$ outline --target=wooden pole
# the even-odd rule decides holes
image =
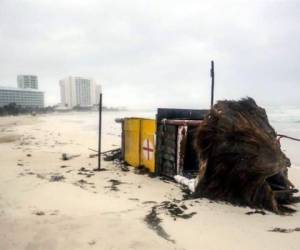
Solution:
[[[100,171],[101,169],[101,147],[102,131],[102,93],[100,93],[99,104],[99,123],[98,140],[98,166],[97,170]]]
[[[214,102],[214,79],[215,75],[214,70],[214,62],[212,59],[211,64],[210,74],[211,76],[211,109],[213,108]]]

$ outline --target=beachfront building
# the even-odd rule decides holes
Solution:
[[[18,75],[17,78],[18,88],[25,89],[29,88],[30,89],[38,89],[38,77],[34,75]]]
[[[25,88],[25,89],[20,88],[4,87],[0,87],[0,107],[2,107],[12,103],[14,103],[23,107],[40,107],[38,108],[44,107],[44,94],[43,92],[36,89],[29,89]]]
[[[99,95],[101,91],[101,86],[96,84],[96,82],[92,79],[80,77],[73,77],[71,76],[66,78],[59,81],[60,88],[61,100],[62,105],[68,108],[72,108],[76,106],[85,107],[91,107],[99,103]]]

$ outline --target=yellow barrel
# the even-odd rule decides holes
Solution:
[[[134,167],[143,166],[149,169],[150,173],[155,171],[155,143],[156,123],[154,119],[134,118],[125,118],[123,127],[124,131],[124,160],[130,165]]]

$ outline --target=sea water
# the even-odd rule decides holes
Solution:
[[[274,128],[278,134],[283,134],[291,137],[300,138],[300,108],[285,108],[270,108],[267,112],[270,123]],[[299,142],[284,138],[281,138],[281,147],[287,156],[291,161],[293,166],[297,166],[300,167],[300,142]]]

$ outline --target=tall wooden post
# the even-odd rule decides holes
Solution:
[[[98,166],[97,170],[100,171],[101,169],[101,147],[102,131],[102,93],[100,93],[99,104],[99,123],[98,140]]]
[[[214,102],[214,79],[215,75],[214,70],[214,61],[211,61],[211,67],[210,71],[211,81],[211,109],[213,108]]]

